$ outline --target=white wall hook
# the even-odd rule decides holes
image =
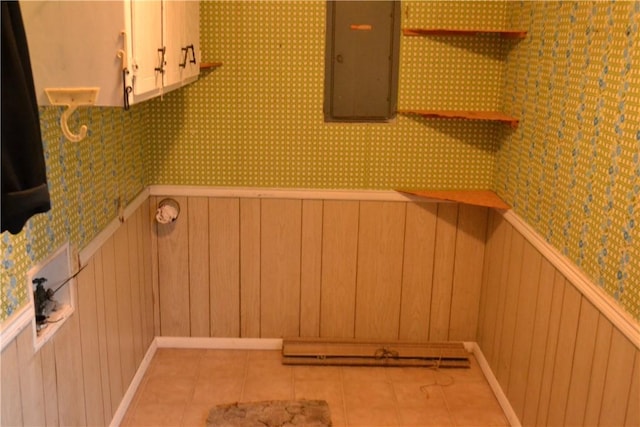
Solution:
[[[49,102],[53,105],[63,105],[68,107],[63,113],[61,117],[61,129],[66,138],[73,142],[79,141],[85,138],[88,130],[86,125],[82,125],[77,135],[68,128],[68,119],[78,106],[86,106],[95,104],[99,91],[99,87],[90,87],[88,88],[45,88],[45,92],[49,98]]]

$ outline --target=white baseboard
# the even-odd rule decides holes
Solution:
[[[254,350],[282,350],[283,340],[281,339],[251,338],[224,338],[202,337],[156,337],[156,341],[158,348],[186,348],[209,349],[231,349]]]
[[[482,371],[505,415],[508,421],[512,427],[521,427],[521,424],[507,397],[501,387],[498,381],[490,367],[479,346],[476,342],[467,342],[464,347],[468,349],[471,348],[474,355]]]
[[[151,343],[127,390],[120,403],[109,425],[111,427],[118,427],[122,421],[132,401],[149,366],[151,361],[157,350],[157,337]]]

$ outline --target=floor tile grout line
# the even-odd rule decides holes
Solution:
[[[442,373],[439,367],[437,367],[433,370],[434,380],[435,380],[434,384],[438,389],[443,399],[447,412],[449,420],[451,426],[456,426],[458,425],[452,412],[449,402],[445,393],[444,388],[454,384],[456,382],[454,377],[450,377],[451,381],[444,386],[442,385],[440,375],[446,375]]]
[[[249,352],[247,351],[245,352],[244,371],[241,390],[240,397],[240,401],[244,401],[245,391],[248,374],[249,366]]]
[[[342,402],[342,408],[344,423],[345,427],[349,427],[349,422],[347,406],[346,397],[344,387],[344,368],[339,366],[340,387]]]
[[[450,405],[445,392],[444,393],[443,386],[441,385],[436,383],[437,386],[442,396],[449,417],[450,423],[453,426],[457,426],[457,423],[453,414],[452,413]]]
[[[293,393],[292,399],[295,400],[297,395],[296,391],[297,389],[296,384],[297,386],[297,381],[295,377],[295,368],[294,366],[291,370],[292,380],[292,395]]]
[[[206,350],[199,351],[199,354],[195,370],[195,373],[191,387],[191,396],[183,406],[183,408],[180,423],[181,427],[185,422],[185,416],[187,412],[188,408],[194,404],[195,392],[196,386],[198,383],[202,372],[201,372],[203,360],[206,354]]]
[[[392,390],[394,401],[394,407],[396,415],[396,423],[399,427],[400,426],[404,425],[402,421],[402,418],[400,414],[399,401],[396,390],[395,383],[395,382],[389,379],[390,380],[388,380]]]
[[[392,372],[395,372],[387,369],[385,372],[385,377],[391,389],[394,401],[394,409],[397,427],[402,425],[402,419],[400,414],[399,401],[397,396],[395,384],[394,379],[391,375]],[[396,368],[391,368],[394,369]]]

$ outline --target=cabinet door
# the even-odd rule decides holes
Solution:
[[[185,5],[185,1],[169,1],[165,0],[163,3],[163,21],[164,29],[163,34],[164,44],[166,47],[166,71],[164,77],[164,87],[171,88],[181,84],[184,67],[182,65],[186,53],[182,50],[185,46],[184,35]]]
[[[162,72],[155,70],[160,67],[164,68],[162,51],[164,47],[162,37],[162,2],[158,0],[147,1],[133,0],[131,4],[132,37],[132,56],[134,64],[134,77],[133,92],[135,96],[154,94],[162,89]]]
[[[121,33],[127,26],[125,5],[124,1],[21,1],[20,7],[28,44],[35,89],[38,105],[51,105],[44,88],[101,87],[95,106],[123,106],[123,87],[121,77],[121,63],[114,53],[124,48],[124,40]]]
[[[195,80],[199,74],[200,60],[201,56],[200,52],[199,37],[199,25],[200,21],[199,6],[199,1],[187,1],[185,4],[185,20],[184,24],[185,46],[193,46],[189,54],[183,77],[183,82]],[[194,58],[196,62],[191,62]]]
[[[195,80],[199,73],[199,1],[185,1],[165,0],[163,4],[164,24],[164,43],[167,48],[166,59],[167,65],[164,80],[164,87],[170,89]]]

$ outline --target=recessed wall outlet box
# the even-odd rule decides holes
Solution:
[[[74,268],[76,264],[69,243],[66,243],[49,257],[30,269],[27,275],[27,287],[33,312],[32,324],[34,340],[34,347],[36,351],[42,347],[68,319],[75,310],[75,279],[71,277],[76,273]]]

